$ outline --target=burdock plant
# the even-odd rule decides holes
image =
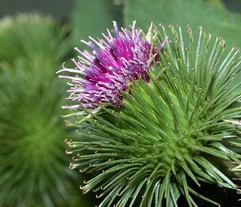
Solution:
[[[85,194],[92,190],[97,193],[97,198],[103,199],[98,206],[116,206],[120,207],[129,206],[160,206],[178,206],[177,200],[182,195],[186,200],[189,206],[197,206],[194,198],[198,197],[215,205],[220,205],[211,199],[204,196],[198,190],[203,183],[213,184],[228,189],[238,190],[238,186],[233,181],[228,171],[230,164],[240,163],[240,156],[235,147],[240,143],[240,125],[241,112],[239,103],[241,98],[240,77],[240,66],[241,60],[235,47],[228,52],[224,41],[219,37],[213,38],[200,27],[198,36],[194,35],[191,28],[187,27],[187,32],[183,32],[181,28],[172,26],[166,27],[161,25],[157,28],[152,25],[146,36],[133,24],[130,29],[119,29],[114,22],[114,33],[103,34],[104,38],[96,40],[90,37],[90,41],[85,43],[90,47],[92,53],[76,49],[80,55],[77,60],[73,59],[76,69],[63,68],[61,78],[70,79],[69,98],[74,102],[66,107],[74,110],[69,123],[78,127],[78,138],[65,141],[69,145],[68,153],[74,156],[70,168],[77,168],[82,172],[92,173],[93,178],[84,182],[81,188]]]

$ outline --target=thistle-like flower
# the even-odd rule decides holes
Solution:
[[[93,76],[86,71],[93,71],[101,77],[113,77],[114,70],[104,67],[106,62],[96,61],[101,59],[83,52],[90,62],[87,66],[76,62],[78,69],[68,71],[81,73],[80,77],[70,78],[78,84],[84,85],[84,94],[82,89],[76,94],[77,88],[72,84],[71,99],[75,97],[81,101],[81,107],[98,105],[103,101],[114,103],[121,97],[123,108],[113,107],[101,107],[102,113],[93,114],[83,122],[79,123],[76,115],[76,122],[79,129],[79,139],[68,141],[69,149],[68,153],[73,154],[73,161],[70,165],[71,168],[79,168],[81,172],[93,173],[93,178],[85,182],[81,188],[84,193],[94,190],[99,193],[97,198],[103,198],[99,206],[107,206],[130,207],[134,206],[147,207],[175,207],[179,206],[177,200],[181,195],[185,198],[189,207],[197,206],[193,195],[213,204],[218,205],[215,201],[205,197],[191,187],[190,183],[196,184],[199,188],[203,183],[214,184],[224,188],[237,190],[237,186],[226,173],[229,168],[226,163],[241,163],[240,155],[233,148],[240,140],[240,135],[237,131],[238,124],[241,116],[240,106],[236,104],[241,98],[240,82],[238,78],[241,70],[240,65],[241,61],[236,48],[226,51],[225,41],[218,37],[213,42],[211,36],[200,28],[199,38],[194,37],[190,26],[184,36],[180,27],[176,29],[172,25],[167,29],[163,25],[151,44],[133,38],[139,43],[132,43],[140,48],[147,48],[148,52],[158,58],[153,64],[151,70],[144,70],[148,65],[148,53],[143,53],[137,58],[123,59],[121,73],[117,72],[113,79],[108,79],[111,95],[118,94],[114,99],[108,98],[99,99],[93,96],[99,94],[99,89],[87,91],[87,87]],[[141,59],[145,66],[136,69],[138,75],[131,74],[124,72],[126,68],[132,68],[131,63],[135,64]],[[106,57],[118,57],[115,55],[110,56],[109,50],[103,49],[101,53],[89,44],[101,58]],[[169,40],[161,50],[152,50],[152,45],[160,45],[167,35]],[[125,49],[126,53],[130,53],[131,57],[135,57],[132,50]],[[93,97],[90,102],[85,98],[92,93]],[[118,40],[122,39],[118,31],[115,31]],[[135,79],[127,90],[128,81]],[[124,82],[112,81],[121,79],[128,77]],[[123,34],[128,39],[127,31],[123,29]],[[122,93],[115,93],[115,89],[122,90]],[[120,51],[124,44],[119,44],[121,48],[114,51]],[[116,87],[115,83],[120,83],[121,87]],[[131,32],[139,36],[139,32]],[[94,79],[95,84],[100,80]],[[108,89],[105,83],[103,88]],[[112,66],[117,62],[113,60]]]
[[[116,106],[121,106],[120,100],[122,99],[122,91],[126,91],[128,83],[133,80],[140,78],[146,81],[150,81],[147,72],[152,55],[154,59],[158,57],[158,50],[162,49],[163,44],[155,48],[144,38],[141,29],[136,29],[134,21],[131,27],[131,31],[122,28],[120,32],[115,21],[114,24],[114,31],[115,35],[114,38],[108,29],[108,35],[103,34],[104,38],[97,41],[91,37],[89,42],[81,41],[91,48],[92,54],[87,51],[80,51],[77,47],[76,50],[81,56],[78,61],[72,59],[77,69],[71,69],[65,68],[58,72],[69,72],[75,74],[75,76],[60,76],[58,77],[71,79],[72,83],[70,83],[71,88],[67,91],[70,93],[69,99],[77,100],[78,104],[67,107],[68,108],[93,108],[104,103],[113,104]]]

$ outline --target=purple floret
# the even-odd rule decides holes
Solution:
[[[74,48],[80,55],[77,60],[73,59],[72,60],[76,67],[75,69],[64,68],[58,72],[68,72],[74,76],[58,76],[61,78],[66,78],[71,80],[70,86],[68,99],[79,102],[78,104],[70,106],[66,106],[63,108],[94,108],[105,103],[112,104],[115,106],[122,106],[121,102],[122,96],[122,91],[127,90],[128,83],[139,78],[141,78],[148,82],[149,78],[147,72],[150,62],[151,57],[156,60],[158,56],[158,51],[152,48],[152,46],[145,38],[141,29],[136,29],[134,21],[131,27],[131,31],[121,28],[120,32],[115,21],[113,22],[115,38],[112,36],[111,32],[107,29],[108,35],[103,34],[104,39],[100,39],[96,40],[91,37],[89,42],[81,41],[84,43],[92,50],[92,54],[85,50],[81,52],[78,48]]]

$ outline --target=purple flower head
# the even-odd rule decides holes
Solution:
[[[116,22],[113,22],[114,30],[114,38],[109,30],[107,30],[108,35],[103,34],[103,39],[94,40],[91,36],[89,42],[81,41],[84,43],[92,50],[92,54],[85,50],[81,51],[77,48],[74,49],[80,54],[79,60],[72,59],[76,67],[75,69],[64,68],[58,72],[69,72],[74,74],[74,76],[58,76],[61,78],[66,78],[71,80],[69,92],[69,99],[71,99],[79,102],[79,105],[67,106],[64,108],[94,108],[104,103],[110,103],[116,106],[121,106],[120,100],[122,99],[122,91],[127,90],[128,83],[139,78],[141,78],[148,82],[149,78],[147,72],[151,60],[158,60],[158,51],[164,44],[153,49],[151,43],[146,40],[141,29],[136,29],[134,20],[130,31],[121,27],[121,32],[118,28]]]

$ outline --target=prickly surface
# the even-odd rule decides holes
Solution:
[[[185,197],[189,207],[197,206],[191,195],[199,197],[213,204],[219,205],[214,201],[201,195],[188,186],[191,180],[199,186],[204,182],[215,184],[224,188],[237,189],[236,185],[225,173],[228,167],[222,169],[218,167],[217,163],[240,162],[240,156],[233,149],[233,144],[240,142],[239,125],[235,124],[241,117],[239,102],[241,94],[239,82],[235,81],[240,73],[240,59],[237,48],[226,51],[225,42],[220,38],[213,39],[201,27],[198,38],[193,36],[191,28],[188,26],[188,32],[182,32],[180,27],[175,28],[171,26],[167,28],[162,26],[155,40],[157,44],[161,44],[163,39],[168,36],[168,42],[158,54],[159,59],[148,72],[149,82],[141,79],[132,82],[128,85],[128,89],[122,92],[123,97],[122,102],[124,108],[108,107],[101,107],[96,111],[88,110],[88,116],[77,116],[76,122],[71,123],[79,126],[79,140],[66,141],[69,146],[69,153],[73,155],[73,161],[69,167],[78,168],[82,172],[93,173],[93,178],[85,182],[81,188],[85,193],[92,190],[98,192],[97,197],[102,199],[99,206],[117,206],[122,207],[126,206],[130,207],[134,205],[145,207],[158,206],[178,206],[177,201],[181,194]]]

